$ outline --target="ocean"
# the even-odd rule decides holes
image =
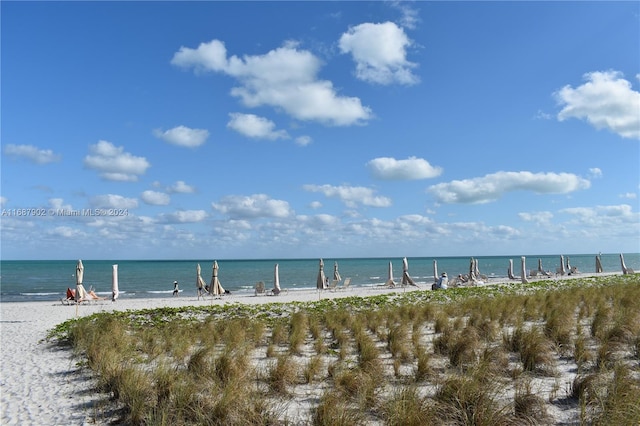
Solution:
[[[142,298],[171,296],[174,280],[178,281],[182,296],[196,296],[196,265],[201,264],[203,278],[207,283],[211,281],[213,259],[195,260],[83,260],[84,270],[83,284],[87,290],[92,286],[98,295],[111,296],[112,264],[117,264],[120,298]],[[0,302],[9,302],[58,300],[64,296],[68,287],[75,288],[75,270],[77,259],[48,261],[35,260],[15,261],[0,261]],[[229,260],[219,259],[218,277],[225,291],[251,293],[257,281],[263,281],[268,289],[273,287],[275,263],[279,265],[279,276],[281,288],[292,291],[315,288],[319,269],[319,259],[283,259]],[[402,276],[403,262],[400,258],[364,258],[324,259],[324,272],[331,279],[336,262],[342,278],[352,277],[352,286],[373,286],[383,284],[387,281],[390,261],[395,281],[399,282]],[[436,259],[439,273],[447,272],[450,277],[469,272],[470,257],[408,257],[409,275],[419,284],[433,283],[433,263]],[[506,278],[509,260],[513,260],[515,274],[520,275],[520,256],[477,256],[480,273],[489,277]],[[537,269],[538,259],[542,261],[543,268],[554,273],[560,265],[560,255],[526,256],[527,269]],[[564,255],[580,272],[595,273],[595,254]],[[604,272],[621,272],[620,254],[601,254]],[[640,272],[640,253],[626,253],[623,258],[627,267]]]

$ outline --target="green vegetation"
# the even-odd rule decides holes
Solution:
[[[79,365],[92,369],[100,391],[112,397],[122,423],[136,425],[276,425],[297,424],[328,425],[362,425],[373,423],[388,425],[492,425],[553,423],[553,407],[559,403],[575,414],[570,423],[640,425],[640,275],[616,276],[464,288],[379,295],[365,298],[349,297],[304,303],[253,305],[236,304],[103,313],[67,321],[51,331],[48,338],[74,350]],[[560,384],[560,369],[572,371],[567,386]]]

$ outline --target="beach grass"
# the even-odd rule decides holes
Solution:
[[[493,425],[554,423],[553,415],[574,415],[565,421],[581,424],[640,424],[640,373],[640,275],[634,274],[450,289],[445,291],[419,291],[303,302],[252,305],[234,304],[100,313],[67,321],[52,329],[48,338],[73,349],[79,365],[92,369],[98,391],[110,395],[119,409],[119,422],[135,425],[264,424],[364,425],[427,424]],[[564,370],[571,379],[564,388],[560,376]]]

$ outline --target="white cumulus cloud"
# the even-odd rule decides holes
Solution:
[[[159,215],[159,221],[162,223],[196,223],[201,222],[207,218],[207,213],[203,210],[184,210],[166,214]]]
[[[230,120],[227,124],[228,127],[245,136],[257,139],[267,139],[271,140],[282,139],[288,139],[289,137],[288,133],[284,130],[275,130],[275,123],[270,120],[269,119],[252,114],[234,113],[229,113]]]
[[[386,157],[375,158],[366,164],[373,176],[379,179],[392,180],[413,180],[433,178],[439,176],[442,172],[442,168],[432,166],[427,160],[413,156],[403,160],[398,160],[394,158]]]
[[[194,193],[196,189],[192,186],[183,181],[176,181],[173,185],[169,186],[166,190],[170,193]]]
[[[64,210],[69,211],[73,210],[73,208],[71,204],[65,204],[63,199],[61,198],[49,198],[48,201],[48,206],[52,208],[58,210]]]
[[[85,166],[91,169],[97,170],[104,179],[115,181],[138,181],[138,176],[145,173],[150,164],[144,157],[138,157],[124,151],[124,147],[117,147],[107,141],[102,140],[94,145],[90,145],[90,154],[84,158],[84,162]]]
[[[607,129],[625,138],[640,139],[640,92],[633,90],[630,82],[624,79],[622,73],[615,71],[606,71],[604,72],[591,72],[584,75],[586,83],[575,88],[568,85],[553,94],[562,109],[557,116],[558,120],[563,121],[570,118],[584,119],[597,129]]]
[[[90,201],[91,206],[97,208],[116,208],[121,209],[136,208],[138,205],[138,201],[133,198],[128,198],[120,195],[114,194],[105,194],[103,195],[98,195],[91,198]]]
[[[499,172],[472,179],[458,180],[434,185],[428,188],[428,192],[432,194],[439,202],[448,203],[485,203],[495,201],[508,192],[522,190],[542,194],[564,194],[590,187],[590,182],[576,175],[567,173],[534,173],[526,171],[518,172]]]
[[[84,238],[88,235],[86,233],[78,229],[67,226],[58,226],[45,232],[46,234],[53,237],[58,237],[75,239],[80,238]]]
[[[340,37],[339,46],[342,53],[350,53],[356,64],[356,77],[362,80],[385,85],[395,83],[410,85],[418,83],[420,79],[411,72],[417,65],[406,60],[406,48],[413,45],[402,28],[391,22],[383,23],[364,23],[351,28]]]
[[[358,97],[340,96],[330,81],[317,79],[317,75],[321,66],[321,61],[309,51],[298,49],[296,43],[290,43],[261,55],[227,56],[226,47],[222,41],[215,39],[206,43],[201,43],[197,48],[181,47],[174,55],[170,63],[183,68],[192,68],[199,72],[203,71],[220,72],[236,78],[240,85],[231,89],[231,95],[240,99],[245,106],[252,107],[269,106],[283,111],[298,120],[320,122],[330,125],[343,126],[366,123],[372,116],[371,110],[363,105]]]
[[[232,195],[223,197],[218,203],[212,203],[212,208],[221,213],[229,216],[233,219],[246,219],[266,217],[277,218],[284,218],[293,214],[288,202],[281,200],[276,200],[271,198],[265,194],[255,194],[248,196]]]
[[[170,129],[163,132],[161,129],[156,129],[152,132],[156,137],[168,143],[179,146],[194,148],[203,145],[209,136],[209,132],[205,129],[192,129],[182,125]]]
[[[303,189],[310,192],[315,192],[324,194],[327,198],[336,198],[342,201],[348,208],[354,208],[358,205],[362,205],[374,207],[387,207],[391,205],[391,199],[383,196],[376,195],[373,189],[364,187],[343,185],[339,186],[326,185],[315,185],[309,184],[303,186]]]
[[[600,205],[592,207],[576,207],[563,209],[559,212],[571,215],[575,218],[576,222],[583,226],[595,227],[605,229],[613,228],[617,225],[623,224],[631,227],[628,232],[633,232],[631,228],[636,227],[640,221],[640,213],[634,212],[632,206],[625,204],[619,205],[610,205],[604,206]]]
[[[140,197],[144,203],[151,205],[168,205],[170,202],[170,196],[167,194],[162,192],[147,190],[142,193]]]
[[[37,164],[45,164],[60,161],[61,157],[60,155],[56,154],[50,149],[40,149],[32,145],[25,145],[7,144],[4,148],[5,155],[17,158],[23,158]]]
[[[541,211],[537,212],[522,212],[517,214],[521,219],[526,222],[532,222],[541,225],[550,223],[550,222],[553,217],[553,213],[546,211]]]

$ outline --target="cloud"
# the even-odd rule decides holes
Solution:
[[[37,164],[44,164],[61,161],[61,156],[57,154],[54,154],[52,150],[43,150],[31,145],[23,145],[7,144],[4,148],[5,155],[17,158],[23,158]]]
[[[114,208],[123,209],[136,208],[138,205],[138,201],[133,198],[127,198],[120,195],[114,194],[106,194],[92,197],[90,201],[91,206],[97,208]]]
[[[75,228],[67,226],[59,226],[52,229],[46,231],[47,236],[57,237],[77,239],[86,237],[87,235],[86,233]]]
[[[396,83],[411,85],[418,83],[420,79],[410,71],[417,65],[406,60],[406,48],[413,45],[402,28],[391,22],[383,23],[364,23],[351,28],[340,37],[339,46],[342,53],[350,53],[356,64],[356,77],[364,81],[386,85]]]
[[[182,46],[174,55],[170,63],[183,68],[188,68],[192,67],[199,72],[213,71],[220,72],[226,72],[229,65],[227,58],[226,48],[223,42],[215,39],[207,43],[202,43],[195,49],[189,48]]]
[[[145,157],[136,157],[129,153],[125,152],[123,147],[115,147],[112,143],[102,140],[96,144],[89,147],[91,154],[84,157],[84,163],[86,167],[99,171],[101,177],[108,180],[115,181],[128,181],[132,182],[138,180],[138,176],[144,174],[150,165]]]
[[[631,199],[635,199],[637,198],[637,194],[635,193],[629,192],[620,195],[621,198]]]
[[[318,201],[314,201],[309,204],[310,209],[311,208],[314,209],[318,209],[322,207],[322,203]]]
[[[348,208],[355,208],[358,204],[362,205],[376,207],[387,207],[391,205],[391,200],[387,197],[375,195],[374,190],[370,188],[351,186],[313,185],[309,184],[303,186],[303,189],[310,192],[319,192],[330,198],[337,198],[343,202]]]
[[[49,200],[48,198],[48,203],[49,207],[58,210],[62,210],[69,211],[74,210],[72,206],[69,204],[64,204],[64,200],[61,198],[50,198]]]
[[[204,144],[209,136],[209,132],[204,129],[192,129],[181,125],[163,132],[160,128],[153,131],[154,136],[168,143],[179,146],[192,148],[200,146]]]
[[[155,191],[147,190],[142,193],[141,196],[142,201],[150,205],[168,205],[170,202],[170,196],[165,193]]]
[[[275,131],[275,123],[263,117],[252,114],[234,113],[229,114],[231,120],[227,123],[227,127],[232,129],[239,133],[251,138],[275,140],[280,139],[288,139],[289,137],[288,133],[284,130]]]
[[[8,200],[6,197],[2,196],[0,196],[0,207],[4,207],[6,204]]]
[[[310,136],[304,135],[302,136],[300,136],[295,139],[295,143],[300,146],[306,146],[312,143],[312,139]]]
[[[194,187],[187,184],[183,181],[176,181],[173,185],[169,186],[166,190],[170,193],[192,193],[196,192]]]
[[[568,85],[553,94],[562,109],[557,116],[559,122],[571,118],[584,119],[597,129],[607,129],[625,138],[640,139],[640,92],[632,90],[630,82],[622,78],[622,73],[613,71],[585,73],[584,78],[587,82],[575,89]]]
[[[249,219],[266,217],[275,218],[284,218],[289,216],[293,213],[287,201],[272,199],[264,194],[254,194],[249,196],[232,195],[224,197],[217,203],[212,203],[213,209],[234,219]]]
[[[534,115],[534,119],[548,120],[552,118],[552,115],[541,110],[538,110],[536,114]]]
[[[409,6],[406,1],[393,1],[389,4],[393,7],[397,9],[401,12],[400,24],[405,28],[414,29],[420,21],[417,10]]]
[[[553,216],[552,212],[546,211],[542,211],[538,212],[522,212],[517,214],[523,221],[527,222],[531,222],[535,223],[539,225],[545,225],[550,223]]]
[[[564,194],[590,187],[590,182],[573,174],[565,173],[533,173],[525,171],[519,172],[499,172],[478,178],[452,181],[431,186],[428,190],[439,202],[448,203],[485,203],[495,201],[508,192],[520,190],[530,191],[541,194]]]
[[[398,160],[388,157],[382,157],[374,159],[368,162],[367,165],[373,176],[379,179],[390,180],[413,180],[433,178],[440,175],[443,170],[439,167],[434,167],[426,160],[412,156],[404,160]]]
[[[231,90],[231,95],[240,99],[245,106],[252,108],[263,106],[273,107],[284,112],[298,120],[319,122],[330,125],[345,126],[364,123],[372,118],[371,109],[362,105],[359,98],[339,96],[330,81],[316,79],[322,62],[309,51],[298,49],[295,43],[288,43],[263,55],[246,55],[241,58],[234,55],[228,58],[226,48],[223,42],[215,39],[209,42],[200,44],[196,49],[182,47],[174,55],[170,63],[183,68],[193,68],[197,72],[207,71],[224,73],[235,78],[241,84]]]
[[[599,168],[590,168],[589,171],[591,177],[594,178],[599,178],[603,176],[602,170]]]
[[[562,209],[559,213],[571,214],[580,225],[605,229],[622,224],[632,225],[636,227],[640,220],[640,214],[633,211],[632,206],[625,204],[619,205],[600,206],[588,207],[578,207]]]
[[[174,223],[178,224],[187,223],[196,223],[201,222],[207,218],[207,213],[203,210],[185,210],[183,211],[177,211],[173,213],[163,214],[159,216],[159,222],[164,223]]]

